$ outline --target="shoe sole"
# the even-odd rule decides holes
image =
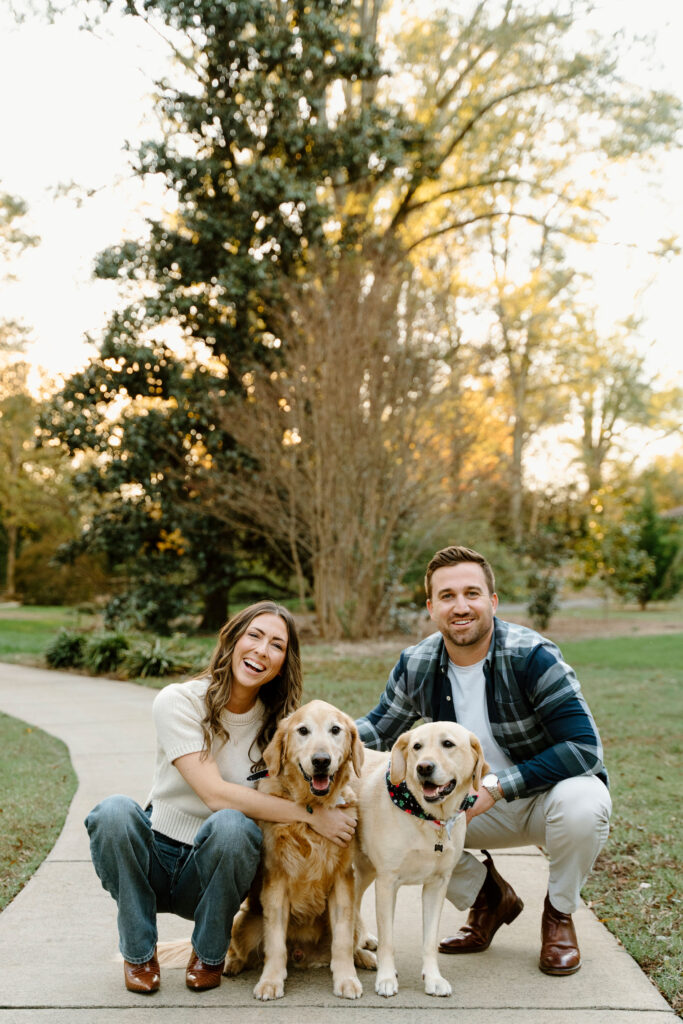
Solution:
[[[521,899],[517,898],[516,902],[494,931],[491,936],[487,944],[471,948],[460,947],[452,948],[439,945],[438,952],[446,954],[468,954],[486,951],[490,946],[497,931],[503,924],[510,925],[519,916],[523,909],[524,905]]]
[[[539,964],[539,969],[545,974],[551,976],[568,976],[577,973],[583,964],[580,963],[574,967],[566,968],[548,968]]]

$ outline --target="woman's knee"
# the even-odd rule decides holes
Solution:
[[[106,798],[97,805],[85,819],[85,827],[90,835],[105,832],[110,835],[119,835],[129,830],[131,825],[136,826],[144,819],[144,813],[138,804],[132,798],[118,794]]]
[[[223,809],[212,814],[200,828],[195,838],[195,846],[199,846],[209,839],[215,841],[216,845],[228,855],[232,857],[236,855],[246,856],[250,855],[257,860],[260,854],[262,842],[262,834],[260,829],[254,821],[241,812],[231,809]]]

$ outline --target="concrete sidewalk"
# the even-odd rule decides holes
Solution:
[[[346,1002],[333,997],[329,971],[291,972],[284,999],[263,1005],[252,997],[257,972],[246,973],[207,993],[192,993],[185,987],[183,970],[163,970],[161,991],[148,998],[126,992],[118,955],[114,902],[101,888],[91,864],[83,818],[100,798],[119,791],[144,801],[151,781],[154,745],[150,708],[155,691],[125,683],[0,664],[0,710],[56,735],[67,743],[80,784],[58,843],[32,879],[0,916],[0,1024],[122,1024],[157,1021],[161,1024],[188,1024],[201,1006],[201,1024],[255,1024],[269,1017],[281,1024],[342,1024],[361,1024],[371,1019],[377,1024],[412,1024],[417,1018],[450,1024],[454,1016],[471,1024],[665,1024],[679,1019],[631,958],[585,906],[575,916],[584,965],[575,976],[551,979],[538,971],[540,920],[547,879],[546,861],[535,849],[525,849],[496,855],[497,866],[523,898],[526,910],[510,927],[502,927],[489,951],[479,956],[440,958],[442,973],[452,982],[454,995],[443,999],[425,996],[420,977],[420,907],[417,887],[400,890],[396,925],[400,993],[389,1001],[375,995],[373,973],[359,972],[365,991],[360,1001]],[[190,924],[169,915],[160,915],[161,939],[189,936]],[[440,935],[454,932],[465,917],[447,903],[443,911]],[[366,912],[373,921],[371,897]]]

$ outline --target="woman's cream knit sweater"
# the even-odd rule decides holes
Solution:
[[[172,762],[182,755],[201,751],[203,747],[201,722],[206,712],[204,700],[209,678],[200,678],[181,683],[168,685],[160,691],[153,704],[153,717],[156,729],[157,744],[154,780],[147,804],[152,803],[151,825],[156,831],[184,843],[191,844],[198,829],[212,812],[183,778]],[[210,752],[218,766],[221,776],[227,781],[253,787],[246,779],[261,756],[255,742],[266,710],[259,699],[253,708],[245,714],[235,714],[225,710],[220,717],[230,737],[227,743],[214,740]]]

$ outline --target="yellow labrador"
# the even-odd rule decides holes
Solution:
[[[400,885],[422,884],[423,925],[422,972],[427,995],[450,996],[452,986],[441,975],[437,963],[438,926],[449,878],[463,850],[466,827],[465,815],[460,809],[471,790],[479,790],[482,774],[488,770],[478,738],[456,723],[441,722],[424,724],[400,736],[391,750],[390,771],[388,754],[366,750],[365,770],[355,787],[359,794],[356,866],[357,875],[356,912],[360,921],[360,898],[374,878],[378,934],[376,993],[388,997],[399,992],[394,957],[393,926],[396,895]]]
[[[263,972],[253,991],[257,999],[272,1000],[283,996],[289,958],[300,965],[331,964],[334,995],[357,999],[363,991],[354,966],[354,883],[352,846],[342,848],[321,836],[304,823],[284,824],[260,822],[264,837],[260,886],[256,886],[236,916],[224,974],[234,974],[263,960]],[[357,800],[349,784],[353,771],[359,776],[365,754],[353,719],[326,702],[314,700],[284,718],[263,755],[269,775],[258,783],[259,789],[307,805],[348,805],[352,814]]]

